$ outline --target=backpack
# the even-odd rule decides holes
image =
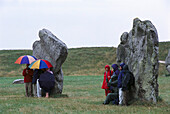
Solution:
[[[130,78],[129,85],[131,86],[135,86],[135,78],[132,72],[130,72]]]
[[[125,72],[124,74],[125,76],[123,78],[123,86],[125,87],[129,86],[127,87],[135,86],[135,79],[133,73],[129,72]]]

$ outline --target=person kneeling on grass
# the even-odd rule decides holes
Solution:
[[[28,69],[29,64],[26,64],[26,67],[23,71],[24,81],[25,85],[26,95],[27,97],[31,97],[32,95],[32,84],[33,70],[29,68]]]
[[[105,105],[110,103],[110,102],[114,105],[118,105],[119,103],[119,98],[118,100],[119,97],[117,85],[118,81],[117,82],[118,77],[120,70],[119,72],[118,65],[117,64],[113,64],[112,66],[114,74],[113,72],[113,76],[112,74],[111,78],[108,84],[107,84],[111,92],[111,93],[108,94],[106,98],[106,99],[103,104]]]
[[[53,72],[48,69],[43,69],[44,73],[41,74],[39,78],[39,82],[40,86],[41,87],[44,92],[45,90],[46,96],[44,97],[48,98],[51,91],[54,87],[55,85],[55,78],[53,74]]]

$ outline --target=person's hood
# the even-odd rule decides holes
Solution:
[[[120,65],[122,69],[123,69],[123,68],[125,64],[126,63],[121,63]]]
[[[123,70],[129,70],[128,65],[124,65],[123,68]]]
[[[107,67],[110,72],[110,67],[111,66],[107,65],[106,64],[105,69],[106,69]]]
[[[114,71],[118,70],[118,65],[117,64],[113,64],[112,67],[114,70]]]

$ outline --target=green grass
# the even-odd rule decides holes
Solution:
[[[78,113],[83,113],[88,114],[99,113],[103,114],[104,113],[129,113],[146,114],[144,113],[156,114],[161,113],[168,114],[170,110],[170,90],[169,92],[170,84],[170,77],[164,77],[160,76],[158,82],[159,80],[159,96],[164,100],[159,102],[156,105],[143,102],[137,102],[133,104],[128,107],[115,106],[111,105],[104,106],[102,103],[105,98],[104,94],[104,90],[101,89],[101,83],[103,79],[103,76],[66,76],[64,77],[64,81],[63,98],[61,94],[61,96],[57,98],[48,98],[50,99],[42,98],[28,98],[24,96],[25,92],[23,84],[12,84],[13,79],[21,78],[23,77],[0,77],[0,113],[8,114],[23,113]],[[64,95],[68,95],[68,97],[64,97]]]
[[[104,66],[107,64],[110,64],[115,63],[116,57],[116,48],[112,47],[96,47],[92,48],[83,48],[69,49],[68,52],[69,53],[67,58],[65,62],[62,66],[64,74],[65,75],[69,76],[72,75],[99,75],[103,74],[104,70]],[[0,77],[7,76],[17,76],[21,75],[23,68],[24,70],[25,65],[21,65],[15,64],[14,63],[19,56],[26,55],[32,55],[32,50],[0,50],[0,65],[1,63],[0,70]]]
[[[68,56],[65,62],[62,66],[63,72],[64,70],[64,75],[68,76],[91,75],[103,75],[104,71],[104,67],[106,64],[110,65],[114,63],[116,63],[116,48],[112,47],[94,47],[92,48],[77,48],[69,49],[68,52]],[[9,77],[14,76],[20,76],[25,66],[26,65],[22,65],[14,64],[14,63],[19,56],[24,55],[32,55],[32,50],[0,50],[0,65],[1,63],[0,70],[0,77],[7,76]],[[168,51],[170,48],[170,42],[160,42],[159,45],[159,59],[161,60],[165,60],[166,56],[168,55]],[[160,64],[160,68],[159,73],[161,75],[167,74],[167,72],[164,64]]]
[[[103,106],[102,103],[105,99],[104,92],[101,88],[101,84],[104,76],[97,76],[99,75],[103,75],[104,70],[104,66],[107,64],[112,65],[110,64],[116,63],[116,48],[112,47],[100,47],[96,48],[84,48],[68,49],[69,53],[67,59],[62,67],[64,72],[64,85],[63,94],[56,96],[58,98],[48,98],[50,99],[42,98],[28,98],[24,96],[25,92],[23,84],[12,84],[13,80],[20,78],[24,78],[21,75],[23,69],[26,65],[18,65],[14,63],[17,58],[22,55],[32,54],[32,50],[0,50],[0,64],[1,62],[0,71],[0,113],[4,114],[9,113],[9,114],[20,113],[45,113],[43,114],[50,113],[84,113],[88,114],[92,113],[137,113],[141,114],[146,113],[154,114],[157,113],[161,113],[168,114],[170,110],[170,90],[169,92],[170,84],[170,77],[163,77],[162,75],[167,73],[164,64],[160,64],[159,73],[160,75],[158,79],[159,85],[159,95],[160,99],[158,103],[154,105],[147,102],[136,102],[128,107],[112,106],[114,105]],[[164,60],[168,53],[168,49],[170,49],[170,42],[161,42],[159,46],[160,46],[159,51],[159,56],[160,60]]]
[[[103,74],[104,70],[104,66],[107,64],[111,65],[111,64],[116,62],[116,48],[112,47],[95,47],[91,48],[83,48],[69,49],[69,52],[68,57],[62,67],[65,75],[84,75],[99,75]]]
[[[168,54],[168,52],[170,48],[170,42],[160,42],[159,45],[159,60],[161,60],[165,61],[166,58]]]
[[[19,57],[23,55],[32,55],[32,50],[0,50],[0,74],[1,77],[12,76],[20,76],[25,66],[26,65],[22,65],[14,64],[14,63],[17,59]]]

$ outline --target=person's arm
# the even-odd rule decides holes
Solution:
[[[118,80],[113,81],[115,82],[111,82],[111,86],[116,87],[117,87],[118,83]]]
[[[31,76],[33,76],[33,70],[28,70],[28,74]]]
[[[26,69],[24,69],[22,74],[24,75],[22,76],[26,76]]]
[[[114,81],[118,79],[118,76],[116,74],[112,76],[112,80]]]
[[[105,89],[106,85],[107,87],[106,76],[106,72],[104,72],[103,83],[101,88],[104,89]]]
[[[109,80],[108,79],[108,75],[107,77],[108,73],[107,71],[106,74],[106,82],[107,84]]]
[[[117,87],[120,88],[121,88],[122,80],[121,81],[122,76],[122,72],[121,72],[118,77],[118,83]]]

